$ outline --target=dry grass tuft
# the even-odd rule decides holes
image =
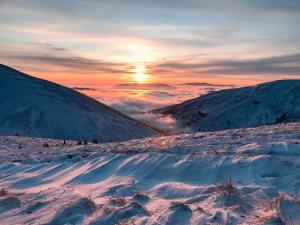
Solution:
[[[121,207],[127,204],[128,201],[123,197],[119,196],[118,194],[114,194],[114,195],[109,198],[109,199],[111,203],[119,206],[120,207]]]
[[[232,182],[232,178],[230,175],[229,180],[229,181],[224,183],[218,184],[217,185],[217,189],[220,191],[224,192],[228,194],[232,194],[234,190],[234,187]]]
[[[9,193],[8,189],[4,188],[3,187],[0,191],[0,197],[3,197],[9,195]]]

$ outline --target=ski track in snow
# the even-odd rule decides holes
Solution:
[[[0,191],[0,224],[144,224],[291,224],[300,224],[300,123],[285,124],[244,129],[237,129],[213,132],[189,134],[130,140],[131,141],[100,144],[77,145],[77,142],[69,141],[64,145],[62,140],[6,136],[0,137],[0,188],[5,188]],[[42,147],[46,142],[50,147]]]

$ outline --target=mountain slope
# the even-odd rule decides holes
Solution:
[[[19,137],[0,137],[0,225],[26,224],[48,224],[113,225],[119,224],[152,225],[183,225],[228,224],[234,225],[249,224],[253,225],[300,224],[300,141],[300,123],[289,123],[253,128],[237,129],[215,132],[207,132],[131,140],[126,142],[80,145],[70,141],[65,144],[60,140]],[[45,142],[49,144],[48,148],[42,147]]]
[[[115,141],[126,140],[134,138],[156,135],[160,133],[142,123],[130,118],[123,114],[91,98],[73,90],[51,82],[32,77],[4,65],[0,65],[0,100],[1,104],[0,111],[0,135],[13,135],[17,133],[26,136],[44,137],[78,140],[97,138],[101,141],[107,141],[111,139]]]
[[[274,124],[284,122],[300,121],[300,80],[279,80],[254,86],[232,89],[228,89],[211,93],[179,104],[151,111],[153,113],[159,113],[166,116],[170,115],[177,120],[178,124],[184,127],[187,127],[194,131],[213,131],[234,128],[241,128],[250,127],[268,124]]]

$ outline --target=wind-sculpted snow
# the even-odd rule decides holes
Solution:
[[[54,83],[29,76],[13,69],[0,64],[0,100],[1,104],[0,111],[0,135],[13,135],[17,134],[25,136],[44,137],[64,139],[81,140],[87,139],[91,140],[95,138],[102,142],[106,142],[110,140],[119,141],[127,140],[135,138],[159,135],[159,132],[142,123],[130,118],[123,114],[97,101],[71,89],[59,85]]]
[[[254,86],[218,91],[190,100],[184,102],[180,104],[170,106],[160,109],[150,111],[165,116],[170,116],[177,121],[178,126],[188,128],[193,131],[214,131],[227,129],[253,127],[257,126],[300,121],[300,80],[279,80]]]
[[[5,136],[0,137],[0,189],[5,188],[0,191],[0,224],[109,224],[256,224],[299,224],[300,194],[300,123],[295,123],[284,124],[244,129],[235,129],[223,131],[139,139],[129,141],[100,144],[77,145],[77,142],[46,139]]]

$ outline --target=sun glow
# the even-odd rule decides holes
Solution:
[[[146,81],[149,77],[149,75],[147,73],[147,67],[146,69],[145,65],[136,65],[135,67],[134,65],[133,72],[134,72],[133,77],[136,82],[141,83],[145,83]]]
[[[139,73],[143,74],[147,71],[145,66],[143,65],[137,65],[136,67],[135,65],[134,72],[137,74],[141,74]]]

